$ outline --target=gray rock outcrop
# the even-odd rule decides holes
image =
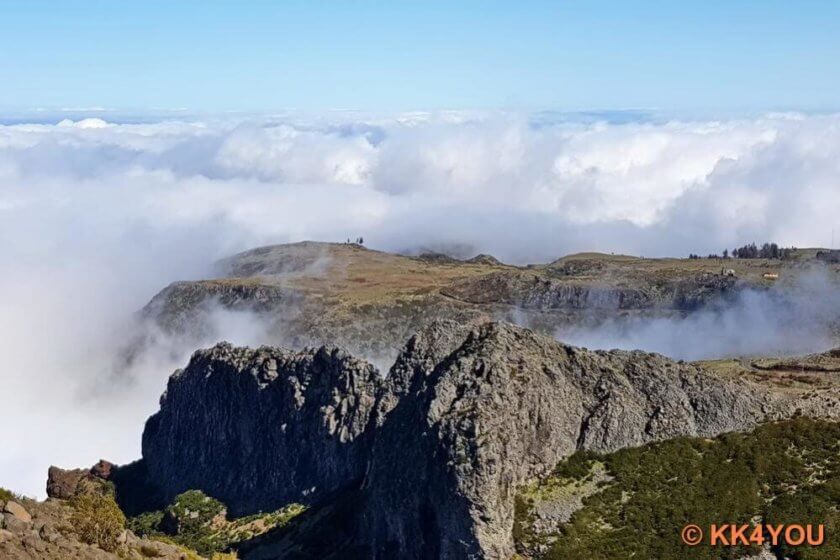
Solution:
[[[694,366],[644,352],[586,351],[511,325],[490,323],[473,330],[453,323],[436,323],[410,339],[386,378],[365,362],[332,348],[294,352],[273,348],[243,349],[224,344],[196,353],[187,367],[173,374],[159,412],[148,421],[143,439],[143,457],[150,477],[168,497],[190,488],[200,489],[228,504],[236,514],[267,510],[295,501],[320,506],[349,489],[357,497],[345,540],[356,556],[372,558],[510,558],[514,551],[512,534],[514,493],[521,484],[546,474],[562,459],[580,448],[606,452],[682,435],[705,436],[749,428],[768,417],[782,414],[778,400],[756,385],[722,379]],[[332,549],[334,558],[355,557]]]
[[[364,475],[373,432],[370,428],[376,395],[383,382],[374,367],[337,349],[325,348],[296,353],[272,348],[246,349],[223,344],[195,353],[186,369],[178,371],[170,378],[159,412],[148,420],[143,436],[143,456],[149,478],[162,489],[165,503],[184,490],[201,489],[228,505],[233,513],[268,511],[288,502],[311,503]]]
[[[459,346],[433,366],[425,333],[414,338],[395,367],[395,383],[404,395],[387,416],[377,437],[365,486],[368,498],[359,538],[368,541],[376,558],[510,558],[513,553],[513,501],[516,488],[527,480],[547,474],[562,459],[578,449],[609,451],[682,435],[708,436],[754,426],[763,416],[761,410],[765,397],[741,385],[723,381],[690,365],[676,363],[660,355],[637,352],[593,352],[568,346],[526,330],[500,324],[489,324],[468,333]]]

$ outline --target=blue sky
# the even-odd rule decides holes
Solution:
[[[243,110],[247,111],[353,109],[380,111],[447,108],[582,109],[648,109],[675,111],[837,110],[840,2],[819,1],[703,2],[602,1],[574,2],[396,2],[294,2],[5,0],[0,6],[0,107],[6,110],[38,107],[183,108],[199,111]]]

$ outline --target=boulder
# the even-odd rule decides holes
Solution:
[[[57,543],[61,538],[61,534],[52,523],[46,523],[40,528],[39,535],[47,542],[53,544]]]
[[[3,524],[5,528],[15,534],[20,535],[29,532],[31,528],[31,523],[17,517],[10,513],[3,513]]]
[[[22,538],[22,543],[25,548],[37,554],[42,553],[47,549],[47,543],[42,540],[37,534],[30,533]]]
[[[47,488],[46,489],[48,497],[65,500],[70,498],[75,494],[80,480],[88,474],[84,469],[66,470],[52,465],[48,470]]]
[[[47,492],[48,497],[58,499],[66,500],[78,494],[87,494],[100,493],[104,491],[104,484],[111,476],[114,465],[107,461],[101,460],[90,469],[76,469],[68,470],[53,466],[48,469]]]
[[[93,477],[98,478],[104,480],[109,480],[111,474],[114,467],[113,463],[105,460],[100,460],[91,468],[89,472]]]
[[[14,501],[7,501],[3,509],[3,512],[9,514],[15,518],[21,521],[28,523],[32,521],[32,517],[25,508],[21,505]]]

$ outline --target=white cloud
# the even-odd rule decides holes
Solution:
[[[111,125],[103,119],[97,118],[86,118],[75,122],[69,119],[64,119],[56,125],[60,127],[73,127],[81,129],[98,129],[110,127]]]
[[[745,290],[726,307],[702,309],[687,316],[671,317],[614,317],[595,327],[573,325],[559,330],[555,333],[557,338],[574,345],[597,348],[643,349],[661,353],[676,358],[693,360],[735,356],[803,354],[827,350],[836,344],[836,337],[830,334],[840,315],[840,295],[836,279],[819,269],[814,269],[797,278],[794,284],[768,291]]]
[[[269,226],[272,204],[278,197],[294,207],[295,222],[288,233],[319,237],[336,233],[323,211],[330,206],[329,198],[355,200],[355,212],[370,222],[356,224],[382,245],[392,247],[405,242],[396,230],[415,203],[439,214],[474,216],[507,222],[507,215],[522,214],[526,231],[536,221],[554,228],[591,227],[596,238],[614,226],[629,225],[615,240],[604,239],[602,248],[652,254],[710,250],[759,237],[775,237],[780,243],[824,244],[826,209],[835,198],[840,136],[837,116],[775,115],[758,119],[717,122],[535,125],[523,115],[440,114],[404,115],[368,121],[336,120],[245,122],[111,124],[99,118],[48,125],[0,126],[0,173],[11,189],[35,181],[64,182],[67,188],[52,190],[55,195],[76,197],[77,181],[85,180],[88,188],[110,191],[124,187],[119,195],[137,218],[143,218],[134,202],[161,196],[165,199],[192,192],[200,182],[204,197],[175,207],[153,206],[163,220],[169,212],[176,218],[224,200],[216,210],[223,217],[249,216],[253,221],[242,230],[260,237],[279,234],[277,224]],[[530,254],[540,244],[545,258],[567,251],[592,248],[556,239],[548,241],[525,234],[521,242]],[[516,259],[523,247],[507,246],[500,231],[482,236],[483,244]],[[661,233],[682,228],[692,232],[690,244]],[[318,202],[301,194],[310,189],[326,197]],[[438,225],[428,234],[444,237]],[[29,185],[31,197],[43,195]]]
[[[28,492],[40,492],[48,461],[73,466],[94,462],[102,454],[120,462],[136,458],[144,418],[153,408],[176,359],[138,365],[141,382],[112,389],[108,400],[92,398],[114,383],[107,375],[132,313],[169,281],[203,276],[212,260],[255,245],[304,239],[340,240],[361,235],[374,247],[395,250],[460,243],[514,262],[546,260],[577,250],[598,250],[653,255],[716,251],[754,240],[806,246],[827,244],[840,209],[840,116],[774,115],[749,120],[620,124],[535,122],[529,115],[445,112],[408,114],[367,119],[348,112],[308,119],[292,116],[236,121],[227,119],[130,124],[108,122],[105,115],[73,122],[0,126],[0,374],[5,418],[21,418],[21,429],[6,430],[4,448],[15,450],[0,457],[0,483]]]

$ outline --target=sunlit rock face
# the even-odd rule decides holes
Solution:
[[[763,419],[786,414],[783,403],[758,386],[722,379],[697,367],[645,352],[591,351],[569,346],[522,328],[492,322],[474,328],[453,322],[436,322],[410,339],[385,377],[366,362],[331,348],[293,352],[274,348],[244,349],[224,344],[196,353],[186,368],[173,374],[159,412],[148,421],[143,440],[143,454],[150,478],[169,496],[193,487],[224,500],[237,513],[264,511],[295,501],[326,509],[339,497],[354,496],[342,515],[340,547],[331,544],[330,554],[355,553],[370,558],[509,558],[513,551],[513,499],[516,488],[527,480],[547,474],[561,459],[580,449],[608,451],[683,435],[707,436],[750,428]],[[329,530],[316,524],[309,531]]]

